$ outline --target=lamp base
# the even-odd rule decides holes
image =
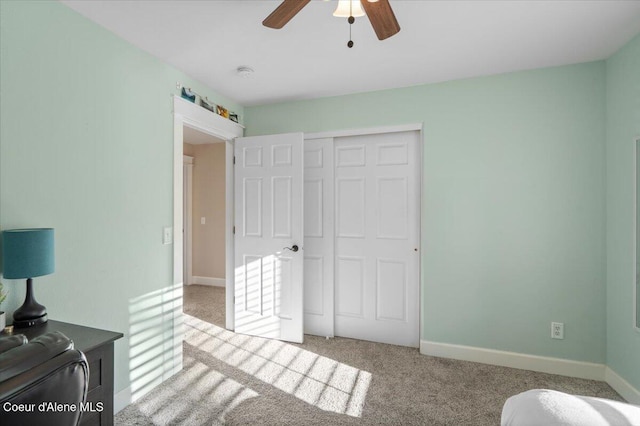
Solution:
[[[26,294],[25,300],[22,306],[17,309],[13,314],[13,325],[17,328],[24,328],[33,326],[47,322],[47,315],[46,308],[37,302],[33,294],[32,279],[27,279]]]
[[[44,315],[40,317],[22,320],[15,320],[14,318],[13,324],[14,328],[25,328],[34,326],[46,323],[48,321],[48,317],[46,313]]]

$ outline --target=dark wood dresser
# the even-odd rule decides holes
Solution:
[[[87,402],[93,402],[92,407],[98,407],[97,403],[102,402],[102,411],[84,412],[81,419],[81,425],[92,425],[109,426],[113,425],[114,370],[114,341],[122,337],[122,333],[103,330],[52,320],[50,320],[44,324],[27,328],[14,328],[13,334],[23,334],[30,340],[50,331],[60,331],[74,342],[74,347],[84,353],[89,365],[89,382]]]

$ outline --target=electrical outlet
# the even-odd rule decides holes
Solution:
[[[551,338],[556,339],[564,339],[564,324],[562,323],[556,322],[552,322],[551,325]]]

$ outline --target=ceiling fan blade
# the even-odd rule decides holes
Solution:
[[[286,24],[303,8],[311,1],[309,0],[284,0],[262,23],[264,26],[275,29],[280,29]]]
[[[379,0],[375,2],[370,2],[367,0],[362,0],[361,3],[379,40],[383,40],[394,35],[400,31],[400,27],[388,0]]]

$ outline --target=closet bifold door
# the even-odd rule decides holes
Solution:
[[[306,334],[330,337],[334,337],[334,229],[333,225],[334,209],[334,193],[333,137],[320,139],[305,140],[304,155],[304,306],[304,329]]]
[[[419,347],[419,313],[420,175],[420,133],[415,131],[334,138],[335,265],[335,335],[346,337],[414,347]]]

